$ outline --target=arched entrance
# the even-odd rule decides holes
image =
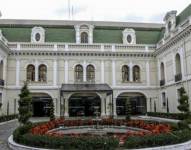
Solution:
[[[131,113],[132,115],[145,114],[147,110],[146,105],[146,97],[141,93],[131,93],[125,92],[121,94],[117,97],[116,102],[116,109],[117,115],[122,116],[124,116],[126,112],[126,101],[129,100],[130,100],[131,109]]]
[[[47,95],[49,94],[43,93],[33,93],[31,94],[32,98],[32,107],[33,117],[48,117],[50,113],[50,101],[52,100],[51,96]]]
[[[75,93],[77,94],[73,94],[69,99],[69,115],[70,117],[83,116],[96,116],[96,113],[97,111],[99,116],[101,112],[101,100],[99,96],[95,93]]]

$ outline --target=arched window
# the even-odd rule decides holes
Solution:
[[[82,65],[76,65],[75,68],[75,80],[79,82],[79,81],[82,82],[83,80],[83,69]]]
[[[81,35],[81,43],[88,43],[88,34],[86,32],[82,32]]]
[[[87,75],[87,81],[91,81],[89,82],[94,81],[95,81],[95,70],[93,65],[88,65],[86,69]]]
[[[39,81],[42,82],[46,82],[47,80],[47,69],[46,65],[43,64],[39,66]]]
[[[176,82],[182,80],[182,76],[181,67],[181,59],[179,54],[177,53],[175,57],[176,70],[175,81]]]
[[[165,76],[164,63],[162,62],[160,66],[161,76],[161,80],[165,80]]]
[[[133,68],[133,81],[136,82],[140,82],[140,70],[139,66],[135,65]]]
[[[181,61],[180,56],[177,52],[175,59],[176,63],[176,75],[181,74]]]
[[[126,65],[125,64],[122,68],[122,82],[126,82],[129,81],[129,67]]]
[[[27,81],[35,81],[35,66],[31,64],[27,66]]]

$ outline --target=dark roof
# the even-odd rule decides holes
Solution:
[[[61,91],[62,92],[106,92],[108,95],[112,93],[112,88],[107,84],[62,84]]]
[[[103,28],[99,27],[95,27],[93,34],[94,38],[93,36],[94,43],[115,43],[122,44],[122,33],[125,28],[116,27],[114,28],[105,27]],[[45,42],[60,42],[75,43],[75,31],[74,27],[66,28],[65,27],[61,28],[45,27]],[[31,27],[1,27],[0,25],[0,29],[2,30],[3,35],[7,38],[9,42],[30,42],[31,34]],[[155,44],[157,43],[161,33],[162,28],[158,29],[140,28],[134,28],[136,33],[136,40],[137,44]]]
[[[177,21],[176,19],[176,24],[178,25],[185,21],[190,15],[191,17],[191,4],[189,5],[176,17]]]

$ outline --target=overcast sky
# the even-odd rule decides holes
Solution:
[[[191,3],[191,0],[70,0],[71,11],[73,7],[73,17],[69,19],[78,20],[85,20],[114,21],[140,22],[162,22],[163,18],[167,11],[173,10],[177,10],[178,14]],[[69,0],[0,0],[0,10],[2,14],[1,18],[12,19],[41,19],[62,20],[69,20],[68,2]]]

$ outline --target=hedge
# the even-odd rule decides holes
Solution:
[[[144,148],[160,146],[169,145],[180,143],[187,141],[191,139],[191,130],[186,129],[184,130],[175,131],[171,133],[167,133],[155,135],[147,135],[143,137],[137,136],[129,137],[127,141],[125,142],[124,147],[127,148]]]
[[[119,143],[118,139],[111,137],[94,136],[90,136],[82,137],[84,136],[78,137],[72,137],[68,136],[60,137],[52,137],[44,135],[33,135],[30,133],[27,132],[32,128],[32,124],[27,125],[23,126],[22,126],[16,129],[13,134],[13,139],[18,143],[23,144],[28,146],[48,148],[57,149],[71,149],[88,150],[101,149],[110,150],[115,149],[118,147]]]
[[[187,117],[182,113],[169,113],[155,112],[147,112],[148,117],[149,116],[158,117],[172,119],[183,120]]]
[[[14,114],[15,115],[6,115],[0,116],[0,122],[4,122],[7,121],[18,118],[18,115]]]

